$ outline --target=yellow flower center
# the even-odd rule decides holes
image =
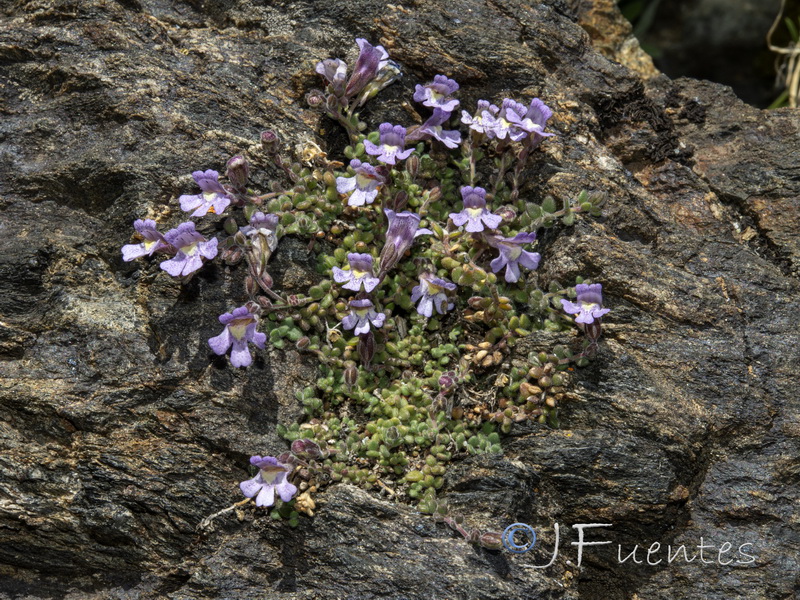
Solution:
[[[279,474],[287,472],[285,468],[275,465],[271,465],[260,469],[260,473],[262,478],[265,482],[270,484],[273,483]]]
[[[228,324],[228,330],[236,339],[240,340],[244,338],[246,331],[247,327],[253,322],[252,318],[248,317],[246,318],[235,319]]]

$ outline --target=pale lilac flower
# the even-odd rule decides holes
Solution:
[[[370,254],[352,253],[347,254],[350,270],[345,271],[337,267],[332,268],[334,280],[338,283],[343,284],[343,288],[357,292],[361,291],[362,283],[365,293],[370,293],[380,282],[379,278],[374,277],[373,270],[373,258]]]
[[[560,300],[565,313],[578,315],[575,319],[575,323],[590,324],[596,319],[598,320],[611,310],[602,308],[602,285],[598,283],[596,284],[579,284],[576,286],[577,298],[577,302],[575,303],[565,299]]]
[[[451,291],[456,289],[457,285],[445,279],[436,277],[429,273],[423,273],[420,277],[420,285],[414,287],[412,291],[411,300],[413,303],[419,301],[417,308],[417,312],[422,315],[429,318],[433,315],[434,307],[439,314],[444,314],[453,308],[454,304],[449,301],[445,290]]]
[[[335,96],[340,97],[344,95],[345,89],[345,84],[347,76],[347,66],[345,62],[339,59],[325,59],[316,65],[315,71],[326,79],[330,85],[332,91]]]
[[[455,130],[449,130],[445,131],[442,126],[450,117],[450,113],[438,108],[435,108],[432,116],[421,126],[406,138],[408,142],[415,142],[419,140],[434,138],[441,142],[447,147],[451,149],[456,148],[461,142],[461,135],[459,131]]]
[[[253,362],[247,343],[251,342],[259,348],[263,350],[266,339],[266,334],[256,331],[258,323],[258,316],[250,311],[246,305],[235,309],[232,313],[225,313],[219,316],[219,320],[225,327],[221,334],[208,340],[209,345],[216,355],[224,355],[232,347],[230,360],[233,367],[247,367]]]
[[[261,507],[269,507],[274,505],[276,490],[282,501],[289,502],[298,491],[297,487],[288,481],[287,476],[291,472],[292,466],[280,463],[276,458],[269,456],[252,456],[250,460],[251,464],[259,468],[259,473],[252,479],[241,482],[240,487],[243,494],[249,498],[256,496],[255,505]]]
[[[231,200],[228,194],[218,180],[219,172],[213,170],[195,171],[191,175],[203,192],[197,195],[183,195],[179,197],[181,209],[186,212],[195,211],[189,216],[196,217],[203,217],[209,212],[220,214],[229,206]]]
[[[123,261],[129,262],[136,258],[144,256],[151,256],[158,251],[174,251],[163,235],[156,230],[156,223],[152,220],[143,220],[139,219],[134,222],[134,229],[146,240],[140,244],[123,245],[122,249]]]
[[[263,235],[267,231],[274,235],[277,229],[279,219],[277,215],[268,213],[268,215],[260,211],[256,211],[251,217],[248,225],[242,227],[240,231],[244,234],[250,237],[258,235]]]
[[[412,244],[415,238],[421,235],[429,235],[433,232],[426,228],[419,229],[421,219],[418,215],[408,212],[396,213],[389,209],[384,209],[388,222],[385,244],[380,254],[380,271],[383,275],[393,268]]]
[[[486,134],[494,128],[497,113],[499,112],[499,108],[485,100],[479,100],[477,106],[476,112],[474,117],[466,111],[462,111],[462,117],[461,121],[475,131],[482,134]]]
[[[336,182],[337,192],[344,194],[350,193],[348,200],[348,206],[362,206],[366,204],[372,204],[379,192],[378,188],[385,183],[385,179],[373,166],[368,163],[363,163],[357,159],[351,159],[350,166],[356,173],[350,177],[337,177]]]
[[[464,207],[462,211],[458,213],[450,213],[449,217],[457,227],[465,226],[466,231],[471,233],[480,232],[486,228],[493,229],[497,229],[502,221],[502,217],[491,212],[486,209],[485,189],[480,187],[463,186],[460,191],[462,196]]]
[[[552,133],[545,133],[544,130],[548,120],[552,117],[552,110],[548,107],[538,98],[534,98],[531,103],[526,113],[519,118],[517,114],[513,112],[509,112],[507,116],[508,120],[514,125],[515,135],[524,137],[530,134],[532,145],[536,146],[546,137],[556,135]],[[521,139],[523,138],[515,137],[511,139]]]
[[[371,155],[376,156],[378,160],[390,165],[395,165],[397,160],[404,160],[415,150],[412,148],[404,150],[405,142],[406,129],[399,125],[393,126],[389,123],[384,123],[379,126],[380,138],[380,145],[377,146],[367,139],[363,140],[366,152]]]
[[[526,137],[527,133],[514,125],[521,122],[526,112],[525,106],[511,99],[505,98],[502,103],[498,113],[494,118],[493,126],[487,130],[487,134],[492,138],[504,139],[508,137],[514,141],[518,141]]]
[[[448,97],[459,89],[459,84],[443,75],[436,75],[433,82],[425,85],[421,85],[417,84],[413,98],[415,101],[432,108],[439,108],[449,114],[459,105],[459,101]]]
[[[279,220],[278,216],[273,214],[268,214],[258,211],[253,214],[250,219],[249,225],[242,227],[240,231],[251,239],[254,246],[263,249],[265,239],[267,247],[271,253],[276,249],[278,242],[276,232]]]
[[[342,319],[342,326],[347,330],[354,329],[354,335],[360,335],[367,334],[370,330],[370,326],[377,328],[381,328],[387,316],[383,313],[379,313],[375,311],[374,304],[368,299],[362,299],[360,300],[351,300],[349,304],[351,313]]]
[[[498,257],[491,261],[490,266],[495,274],[505,266],[505,280],[510,283],[517,282],[520,277],[520,265],[531,270],[536,269],[541,259],[540,253],[524,251],[521,244],[532,243],[536,238],[536,234],[522,232],[511,238],[499,236],[490,236],[487,240],[491,245],[498,249],[500,253]]]
[[[169,230],[164,236],[165,240],[178,251],[176,256],[161,263],[160,267],[174,277],[186,276],[201,268],[203,263],[203,258],[210,260],[216,256],[218,240],[214,238],[208,240],[201,234],[195,230],[194,222],[181,223],[176,229]]]

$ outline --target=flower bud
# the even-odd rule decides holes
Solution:
[[[267,289],[271,289],[274,283],[272,277],[266,272],[260,275],[259,285],[263,288]]]
[[[586,336],[593,342],[598,340],[602,334],[601,324],[599,319],[594,319],[591,323],[584,325]]]
[[[241,249],[237,247],[226,249],[223,253],[222,258],[224,262],[230,266],[234,266],[240,262],[243,256],[243,253]]]
[[[509,223],[514,221],[517,217],[516,211],[510,206],[506,206],[501,208],[496,212],[503,220],[505,222]]]
[[[454,386],[455,382],[455,375],[453,371],[448,371],[441,375],[438,381],[440,388],[444,391],[448,390]]]
[[[236,234],[239,230],[238,226],[235,220],[231,216],[225,220],[224,225],[224,229],[226,233],[232,236]]]
[[[267,130],[261,133],[260,137],[263,150],[269,155],[277,154],[280,144],[280,140],[276,133],[272,130]]]
[[[259,296],[257,299],[260,306],[267,310],[272,309],[273,305],[270,299],[264,296]]]
[[[249,179],[249,165],[247,160],[240,154],[229,159],[226,165],[226,174],[234,189],[241,191],[245,190]]]
[[[247,240],[246,236],[240,231],[237,231],[234,236],[234,241],[237,245],[242,246],[246,245]]]
[[[358,369],[354,362],[350,361],[344,364],[347,365],[344,372],[344,381],[347,386],[351,388],[357,383],[358,377]]]
[[[357,348],[360,359],[365,368],[368,370],[375,353],[375,342],[373,333],[370,331],[366,334],[359,335],[359,340]]]
[[[497,532],[485,532],[480,535],[479,540],[479,544],[483,547],[487,549],[498,550],[502,548],[502,535]]]
[[[258,291],[258,284],[256,284],[256,280],[249,275],[244,279],[244,288],[247,293],[247,295],[251,297],[255,296]]]
[[[406,171],[411,175],[412,179],[416,177],[419,171],[420,165],[420,158],[415,154],[407,158],[405,165]]]
[[[296,346],[298,350],[305,350],[310,344],[310,338],[307,336],[303,336],[296,342]]]
[[[323,453],[319,445],[313,441],[308,439],[298,439],[291,443],[291,452],[300,458],[317,459],[322,457]]]
[[[326,99],[324,94],[321,90],[317,89],[312,89],[306,94],[305,99],[309,107],[314,108],[318,108],[325,105]]]
[[[401,190],[395,195],[394,200],[394,211],[398,212],[402,211],[405,207],[407,203],[408,199],[408,194],[404,191]]]

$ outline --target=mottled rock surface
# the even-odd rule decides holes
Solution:
[[[754,110],[717,84],[658,77],[631,41],[611,2],[415,2],[393,6],[369,0],[314,2],[115,0],[17,0],[0,9],[0,598],[354,598],[789,599],[797,594],[800,550],[800,431],[798,247],[800,176],[797,112]],[[445,494],[471,524],[496,529],[518,520],[536,526],[543,544],[532,556],[477,550],[413,509],[344,485],[318,494],[318,515],[293,530],[249,509],[220,518],[213,533],[197,532],[200,520],[238,500],[248,455],[285,447],[274,428],[301,413],[293,394],[315,380],[315,367],[292,351],[265,350],[252,368],[237,371],[211,354],[206,343],[240,285],[241,272],[211,265],[183,289],[160,272],[156,263],[120,261],[134,218],[179,219],[176,196],[192,187],[188,172],[219,167],[235,152],[248,152],[265,188],[277,172],[261,163],[254,144],[261,129],[272,126],[293,147],[315,140],[334,151],[345,138],[301,100],[315,80],[313,62],[331,56],[353,56],[356,35],[384,44],[406,74],[362,115],[370,123],[410,121],[398,101],[410,98],[414,85],[442,71],[460,82],[465,107],[481,97],[542,97],[555,111],[552,138],[531,166],[529,198],[570,197],[585,187],[608,196],[606,216],[542,238],[542,279],[567,281],[582,273],[604,283],[610,314],[599,361],[576,373],[560,431],[527,425],[504,440],[505,455],[465,459],[449,470]],[[275,258],[276,280],[285,289],[303,289],[315,276],[305,244],[286,237]],[[574,523],[613,523],[612,529],[587,531],[587,539],[614,543],[585,549],[582,567],[576,568]],[[665,546],[685,544],[691,559],[702,539],[715,547],[693,561],[667,562]],[[561,525],[561,551],[551,568],[529,569],[550,559],[554,521]],[[625,558],[638,543],[640,566],[618,561],[617,544]]]

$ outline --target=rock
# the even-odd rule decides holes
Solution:
[[[798,407],[798,131],[800,120],[792,110],[765,112],[746,106],[722,86],[685,79],[672,81],[650,70],[609,0],[588,11],[563,0],[539,3],[417,2],[405,7],[362,0],[329,4],[167,1],[159,0],[36,0],[5,7],[0,28],[1,95],[0,344],[0,598],[586,598],[791,599],[797,587]],[[315,366],[293,351],[267,350],[248,370],[235,370],[210,352],[205,341],[220,332],[216,316],[229,309],[243,273],[219,265],[206,268],[183,289],[163,275],[155,262],[122,263],[120,253],[136,217],[177,222],[176,197],[191,187],[190,171],[221,167],[233,153],[247,152],[262,187],[281,175],[257,153],[259,131],[277,129],[286,148],[315,142],[335,153],[344,139],[331,123],[303,105],[302,96],[317,83],[312,64],[326,56],[352,56],[356,35],[384,44],[406,74],[362,115],[371,124],[408,121],[398,102],[409,98],[415,84],[443,71],[459,81],[465,108],[480,98],[541,96],[554,110],[555,137],[530,166],[530,198],[571,197],[584,188],[607,196],[605,216],[542,238],[540,279],[567,282],[580,273],[603,282],[609,314],[598,361],[575,373],[559,430],[520,425],[503,441],[505,455],[464,458],[448,472],[444,494],[471,526],[497,530],[519,520],[535,527],[543,544],[528,555],[475,549],[454,532],[411,508],[348,486],[332,486],[316,496],[316,516],[292,529],[249,507],[215,519],[213,531],[197,529],[202,519],[242,499],[236,484],[247,477],[247,456],[285,447],[274,427],[303,413],[293,395],[315,381]],[[286,238],[274,257],[275,281],[301,288],[316,277],[304,244]],[[586,548],[577,568],[575,523],[611,523],[611,528],[586,530],[587,540],[614,542]],[[693,562],[667,561],[666,546],[685,544],[690,558],[702,542],[715,546]],[[556,521],[561,527],[560,553],[551,568],[530,569],[549,561]],[[544,339],[533,335],[517,353],[520,360]],[[619,562],[638,544],[640,565]]]

